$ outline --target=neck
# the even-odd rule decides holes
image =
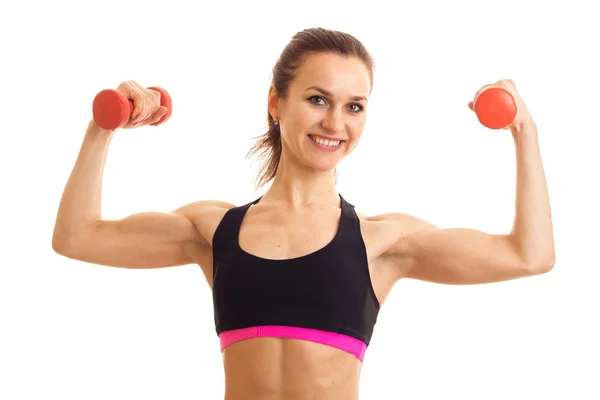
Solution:
[[[335,181],[335,174],[334,170],[322,172],[307,168],[296,162],[289,160],[289,157],[282,156],[275,176],[271,186],[261,201],[265,200],[271,202],[284,203],[293,208],[314,204],[333,204],[337,206],[339,203],[339,195],[336,188]]]

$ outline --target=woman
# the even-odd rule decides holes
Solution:
[[[403,212],[368,217],[361,214],[336,191],[336,165],[358,145],[366,121],[367,105],[373,84],[373,61],[364,46],[350,34],[318,28],[296,33],[275,66],[267,103],[269,128],[251,151],[265,158],[258,180],[260,186],[273,182],[262,198],[240,206],[217,200],[193,202],[170,213],[149,212],[136,214],[120,220],[103,220],[101,214],[101,182],[108,146],[114,132],[101,129],[91,120],[59,208],[53,239],[53,249],[66,257],[103,265],[127,268],[155,268],[198,263],[213,293],[216,330],[220,337],[226,381],[225,398],[229,400],[248,399],[358,399],[361,366],[380,309],[397,280],[411,278],[447,284],[475,284],[508,280],[547,272],[554,266],[554,245],[548,193],[539,151],[536,126],[511,80],[496,82],[515,97],[519,112],[509,127],[516,144],[518,174],[515,223],[510,234],[494,235],[470,229],[443,229]],[[142,127],[160,120],[165,112],[156,94],[129,80],[117,88],[135,103],[133,114],[125,128]]]

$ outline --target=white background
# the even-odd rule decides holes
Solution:
[[[593,2],[489,1],[390,2],[340,1],[190,3],[142,0],[90,2],[12,2],[0,11],[2,54],[0,81],[2,205],[0,280],[0,399],[220,399],[224,388],[221,354],[214,326],[210,291],[198,266],[132,271],[69,260],[52,252],[51,238],[60,197],[80,148],[96,92],[131,79],[145,86],[163,86],[173,95],[174,113],[167,125],[117,132],[110,146],[103,188],[103,217],[116,219],[141,211],[169,211],[198,199],[219,199],[242,205],[258,196],[251,183],[257,166],[245,157],[253,138],[264,131],[267,113],[266,102],[271,70],[281,50],[298,30],[319,26],[356,35],[373,55],[377,66],[365,132],[358,149],[340,164],[338,190],[365,215],[396,211],[412,214],[442,227],[468,227],[492,233],[507,233],[513,225],[515,188],[515,148],[509,131],[485,129],[466,105],[482,85],[512,77],[538,125],[542,155],[550,191],[556,243],[557,262],[550,274],[488,285],[450,286],[405,280],[397,285],[381,313],[363,368],[360,399],[599,399],[600,364],[598,226],[599,126],[598,39],[600,27]]]

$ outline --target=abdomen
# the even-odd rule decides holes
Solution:
[[[237,342],[226,348],[223,353],[226,390],[226,400],[254,399],[259,400],[309,399],[336,400],[354,400],[358,398],[358,387],[362,363],[353,355],[331,347],[302,340],[258,337]]]

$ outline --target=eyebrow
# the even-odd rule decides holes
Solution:
[[[306,89],[306,91],[313,89],[318,91],[329,97],[333,97],[333,94],[330,92],[324,89],[317,86],[311,86]],[[368,99],[364,96],[354,96],[349,100],[355,101],[359,101],[361,100],[368,101]]]

